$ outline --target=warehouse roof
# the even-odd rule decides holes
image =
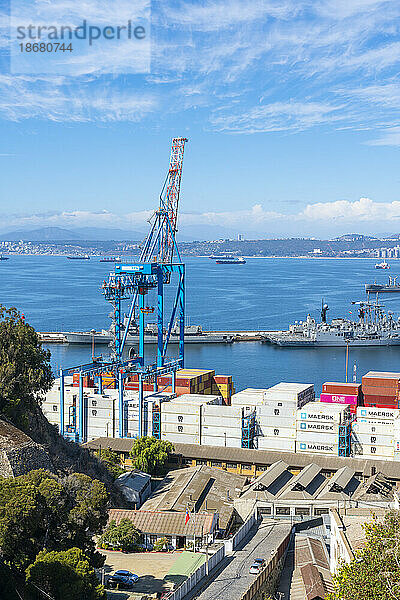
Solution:
[[[289,470],[288,466],[282,460],[268,468],[266,472],[256,479],[254,483],[245,490],[240,499],[269,502],[288,502],[305,500],[312,501],[333,502],[353,499],[359,501],[377,503],[387,503],[393,500],[393,483],[389,482],[383,475],[379,473],[370,478],[366,482],[362,482],[355,476],[355,472],[347,467],[338,471],[332,478],[323,476],[319,465],[311,462],[298,475],[293,475]],[[286,472],[286,483],[284,476]],[[267,486],[263,485],[267,481]]]
[[[213,514],[203,513],[194,515],[192,513],[189,520],[186,524],[186,512],[160,511],[127,510],[121,509],[111,509],[109,512],[109,521],[114,520],[118,525],[122,519],[128,519],[133,522],[136,528],[142,533],[151,535],[180,536],[193,536],[195,530],[195,535],[200,537],[212,532],[216,522]]]
[[[302,453],[296,453],[264,450],[190,444],[174,443],[175,455],[181,455],[185,458],[209,460],[218,460],[224,462],[236,462],[244,464],[253,464],[267,466],[281,460],[287,463],[291,469],[302,469],[311,462],[317,462],[322,470],[335,471],[343,467],[347,466],[363,476],[368,477],[379,471],[394,480],[400,480],[400,462],[381,460],[344,457],[329,455]],[[84,446],[90,449],[109,448],[116,451],[129,453],[133,446],[134,439],[125,439],[101,437],[86,443]]]
[[[187,507],[191,509],[195,508],[196,513],[203,511],[216,511],[219,516],[219,525],[221,529],[226,529],[233,514],[233,500],[239,497],[246,483],[246,478],[240,475],[233,474],[214,468],[203,465],[196,467],[190,467],[169,472],[151,496],[142,506],[142,510],[186,511]]]

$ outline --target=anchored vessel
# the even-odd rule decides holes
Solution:
[[[242,257],[226,257],[224,258],[219,258],[215,260],[216,264],[245,264],[246,260]]]
[[[377,297],[373,303],[369,300],[351,303],[358,306],[358,321],[354,321],[344,318],[337,318],[328,323],[326,317],[329,305],[322,303],[321,322],[318,322],[308,314],[305,321],[297,321],[289,327],[288,331],[268,335],[268,341],[281,346],[298,347],[339,347],[348,345],[355,346],[377,346],[400,345],[400,318],[395,319],[391,312],[385,312]]]
[[[385,261],[383,261],[383,262],[375,264],[375,269],[390,269],[390,265]]]
[[[90,258],[90,256],[88,255],[74,255],[70,256],[67,256],[67,259],[72,260],[89,260]]]
[[[383,293],[400,292],[400,284],[397,283],[397,277],[390,277],[389,275],[389,279],[387,284],[379,284],[375,282],[370,284],[365,284],[365,290],[367,293],[370,292],[377,293],[375,292]]]
[[[99,262],[104,262],[108,263],[112,262],[120,262],[121,260],[122,259],[118,256],[109,256],[105,257],[102,257]]]

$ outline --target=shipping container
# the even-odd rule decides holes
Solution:
[[[296,435],[296,441],[301,442],[305,442],[318,444],[322,444],[326,443],[336,445],[338,444],[338,431],[330,433],[326,432],[317,432],[309,431],[297,430]]]
[[[367,445],[363,445],[356,449],[355,448],[354,456],[362,455],[364,458],[369,457],[374,458],[379,460],[381,457],[386,458],[392,458],[394,455],[394,447],[384,446]]]
[[[356,443],[363,445],[369,445],[388,446],[393,447],[394,443],[394,438],[392,434],[392,436],[373,433],[353,432],[352,435],[352,440]]]
[[[296,419],[297,413],[297,409],[282,407],[273,407],[265,405],[257,406],[256,409],[257,418],[265,417],[292,418]]]
[[[295,452],[296,443],[294,438],[289,438],[263,437],[258,436],[256,439],[257,448],[260,450],[265,450],[287,452]]]
[[[296,425],[296,429],[303,431],[335,433],[338,431],[338,423],[311,421],[298,421]]]
[[[345,395],[352,395],[359,396],[361,391],[361,384],[350,383],[332,382],[325,382],[322,387],[322,393]]]
[[[346,405],[340,405],[316,402],[314,402],[306,405],[297,411],[297,421],[314,421],[323,422],[340,423],[344,422],[349,415],[349,411]]]
[[[242,448],[241,439],[235,438],[229,438],[213,436],[202,436],[201,445],[208,446],[215,446],[231,448]]]
[[[296,417],[294,416],[286,417],[258,415],[256,417],[256,421],[261,428],[266,427],[282,427],[294,429],[296,428]]]
[[[202,435],[211,436],[224,437],[225,435],[229,437],[237,437],[242,438],[242,426],[233,427],[221,426],[223,427],[211,426],[202,426],[201,431]]]
[[[194,444],[198,445],[200,443],[200,439],[198,435],[181,434],[167,433],[161,432],[161,439],[170,441],[173,443]]]
[[[305,442],[296,442],[296,452],[302,453],[321,454],[338,455],[338,446],[339,445],[327,442],[323,443]]]
[[[400,373],[390,372],[377,372],[371,371],[362,377],[362,387],[364,392],[364,386],[385,387],[395,389],[400,389]]]
[[[189,434],[190,435],[200,435],[200,425],[181,424],[167,423],[161,423],[161,432],[164,433]]]
[[[373,386],[368,385],[363,385],[363,392],[364,396],[369,395],[381,397],[395,398],[399,393],[397,389],[393,388]]]
[[[320,397],[320,401],[326,403],[344,404],[349,405],[357,405],[358,401],[358,396],[354,395],[343,395],[328,393],[322,393]]]
[[[399,416],[399,409],[390,409],[374,407],[357,407],[357,419],[360,418],[374,419],[383,420],[393,420]]]
[[[194,424],[200,424],[201,420],[199,413],[194,414],[190,414],[186,413],[184,414],[168,413],[161,409],[161,422],[164,423],[188,424],[196,425]]]
[[[203,413],[204,417],[208,416],[216,418],[241,418],[243,411],[242,407],[238,406],[228,406],[208,405],[208,404],[204,406]],[[244,414],[248,414],[252,411],[248,410],[244,410]]]
[[[357,434],[364,433],[368,434],[375,433],[381,435],[387,435],[394,436],[394,421],[381,422],[376,420],[358,420],[352,424],[352,431]]]
[[[265,437],[279,437],[291,439],[296,437],[296,431],[295,427],[286,427],[264,426],[259,426],[257,430],[259,435]]]

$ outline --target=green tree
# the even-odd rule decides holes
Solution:
[[[105,465],[107,469],[115,479],[125,472],[125,471],[121,465],[121,461],[120,457],[117,452],[112,451],[110,448],[105,448],[98,451],[97,455],[101,461]]]
[[[134,467],[149,474],[154,475],[164,466],[168,459],[174,448],[171,442],[157,439],[153,437],[144,437],[136,438],[130,454],[133,461]]]
[[[0,305],[0,412],[6,415],[18,424],[24,424],[29,411],[37,405],[37,394],[44,393],[49,390],[53,382],[53,377],[50,364],[50,352],[43,349],[36,331],[21,316],[15,308],[8,309]]]
[[[400,598],[400,511],[392,511],[386,514],[383,521],[379,521],[375,518],[372,522],[364,525],[366,540],[365,547],[357,553],[356,557],[350,563],[342,565],[334,578],[335,592],[328,596],[329,600],[396,600]]]
[[[28,583],[36,585],[55,600],[106,600],[106,593],[103,586],[99,583],[94,570],[91,566],[87,556],[78,548],[72,548],[66,551],[56,552],[41,551],[34,562],[26,570],[26,579]]]
[[[103,483],[81,474],[74,474],[62,479],[53,474],[43,470],[36,470],[15,478],[0,479],[0,551],[5,559],[19,568],[25,567],[32,562],[40,550],[66,550],[72,547],[79,547],[88,555],[93,565],[98,567],[103,561],[102,556],[96,552],[93,536],[101,532],[107,521],[108,494]]]
[[[111,521],[102,535],[99,540],[100,547],[107,549],[115,549],[127,552],[131,552],[135,550],[140,542],[141,535],[130,519],[121,519],[120,523],[117,525],[115,520]]]

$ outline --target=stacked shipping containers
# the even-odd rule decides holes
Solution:
[[[181,369],[176,372],[175,388],[175,392],[178,396],[185,394],[212,394],[215,371],[211,370],[191,369]],[[171,376],[158,376],[158,387],[164,391],[172,392]],[[139,386],[138,382],[139,374],[133,374],[125,384],[125,389],[130,389],[137,390]],[[151,391],[153,388],[153,383],[144,383],[144,389]]]
[[[161,407],[161,438],[172,442],[192,444],[200,444],[201,442],[203,407],[208,404],[215,405],[220,405],[222,400],[220,396],[205,395],[199,395],[192,394],[188,395],[182,395],[169,402],[164,403]]]
[[[304,384],[280,383],[264,391],[262,404],[256,407],[258,429],[257,448],[265,450],[279,450],[287,452],[295,452],[296,438],[296,415],[297,409],[315,399],[314,385]]]
[[[231,402],[231,396],[235,393],[235,389],[233,385],[232,375],[216,375],[213,377],[212,388],[212,394],[221,395],[225,404],[230,406]]]
[[[356,413],[357,406],[362,405],[362,397],[361,384],[351,383],[329,382],[323,383],[320,401],[323,402],[337,404],[344,404],[349,405],[350,412],[354,414]]]
[[[371,371],[362,377],[362,389],[364,397],[364,405],[391,408],[399,408],[400,392],[400,373],[386,372],[377,372]]]
[[[242,447],[242,419],[250,414],[252,409],[239,406],[219,406],[207,404],[203,406],[201,434],[201,445],[223,446],[237,448]]]
[[[357,408],[357,419],[352,425],[352,445],[354,455],[361,455],[366,458],[373,458],[382,460],[386,460],[395,458],[395,436],[398,432],[399,412],[397,409],[391,409],[365,406]]]
[[[296,452],[314,452],[326,454],[338,455],[339,443],[339,425],[343,424],[349,417],[349,409],[347,405],[335,404],[327,404],[319,402],[311,402],[297,410],[296,439]]]

